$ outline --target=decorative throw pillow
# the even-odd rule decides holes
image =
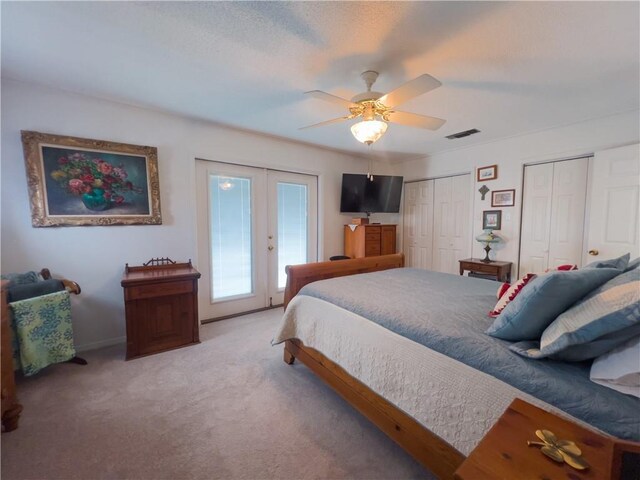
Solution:
[[[546,272],[551,271],[566,271],[577,270],[578,266],[575,264],[564,264],[558,266],[554,268],[547,269]]]
[[[502,283],[499,287],[496,295],[499,300],[507,291],[508,291],[511,286],[511,284],[509,283]]]
[[[534,340],[539,339],[542,333],[556,317],[588,293],[620,273],[620,270],[612,268],[594,268],[570,271],[556,271],[538,276],[529,282],[516,298],[508,304],[485,333],[495,337],[511,341]]]
[[[618,285],[603,291],[596,295],[587,297],[562,314],[544,330],[538,346],[531,342],[521,342],[510,347],[513,351],[530,358],[542,358],[549,357],[560,360],[571,361],[582,361],[597,357],[615,348],[634,336],[640,334],[640,280]]]
[[[527,275],[512,285],[505,282],[498,291],[498,296],[499,300],[492,311],[489,312],[489,316],[496,318],[512,300],[513,301],[527,284],[537,276],[534,274],[527,274]],[[504,290],[502,294],[500,290]]]
[[[583,269],[604,268],[615,268],[623,271],[628,267],[630,256],[630,252],[617,258],[606,260],[599,260],[591,263],[583,267]]]
[[[595,359],[592,365],[590,375],[590,380],[596,383],[621,392],[621,393],[633,395],[640,398],[640,335],[635,337],[611,351]]]

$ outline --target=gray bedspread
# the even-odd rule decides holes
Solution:
[[[596,427],[620,438],[640,441],[640,399],[597,385],[589,380],[590,362],[568,363],[550,360],[534,360],[524,358],[507,349],[511,343],[488,336],[484,332],[493,320],[487,314],[496,303],[497,282],[415,269],[394,269],[385,271],[337,278],[315,282],[304,287],[299,294],[323,299],[364,317],[394,332],[495,377]]]

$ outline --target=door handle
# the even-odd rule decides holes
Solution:
[[[270,250],[271,252],[274,248],[274,246],[270,245],[268,247],[269,252]]]
[[[599,255],[599,251],[596,249],[592,249],[588,251],[588,254],[594,256],[595,256]]]

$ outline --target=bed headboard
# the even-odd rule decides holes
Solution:
[[[337,277],[404,267],[404,253],[395,254],[346,260],[330,261],[297,265],[286,266],[287,280],[284,299],[284,309],[292,299],[305,285],[315,281]]]

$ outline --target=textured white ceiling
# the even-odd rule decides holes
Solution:
[[[342,108],[303,96],[304,91],[318,89],[349,98],[365,88],[358,74],[371,68],[381,73],[374,89],[384,93],[421,74],[428,73],[442,81],[444,86],[402,106],[402,110],[448,119],[436,133],[392,124],[373,150],[382,157],[398,160],[640,108],[640,4],[636,2],[235,2],[2,2],[2,77],[35,82],[120,101],[154,107],[251,130],[363,154],[367,148],[352,137],[347,123],[299,132],[299,127],[344,115]],[[456,141],[444,139],[445,135],[472,128],[479,128],[483,133]]]

